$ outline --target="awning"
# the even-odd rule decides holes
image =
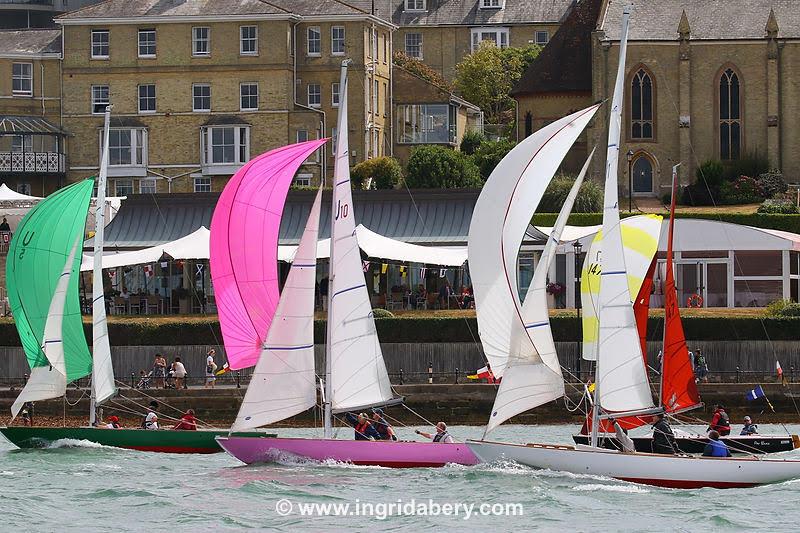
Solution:
[[[43,198],[23,194],[12,190],[4,183],[0,185],[0,202],[4,201],[19,202],[37,202]]]
[[[6,134],[8,135],[31,134],[54,134],[65,135],[66,133],[63,129],[56,125],[41,117],[34,116],[0,115],[0,135]]]
[[[209,259],[209,230],[203,226],[194,232],[177,240],[141,250],[116,253],[106,253],[103,258],[103,268],[113,268],[131,265],[157,263],[164,251],[175,259]],[[93,269],[93,255],[84,253],[81,266],[81,271],[89,271]],[[91,238],[87,243],[91,242]]]

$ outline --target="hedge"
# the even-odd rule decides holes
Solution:
[[[781,230],[800,234],[800,214],[763,214],[709,213],[678,213],[676,218],[691,219],[704,219],[768,229]],[[602,224],[602,213],[574,213],[569,218],[568,224],[575,226],[589,226]],[[553,226],[558,215],[553,213],[543,213],[534,215],[532,223],[539,226]],[[621,217],[635,216],[636,214],[621,213]]]
[[[135,320],[109,323],[111,345],[215,345],[223,343],[217,318],[209,318],[205,320],[196,319],[183,323],[175,321],[164,322]],[[683,323],[687,339],[691,340],[800,340],[800,317],[760,318],[744,317],[685,317]],[[402,343],[472,342],[479,339],[476,318],[440,317],[396,317],[375,320],[381,342]],[[561,315],[550,318],[555,341],[579,341],[581,329],[576,316]],[[10,321],[0,322],[0,346],[20,346],[16,329]],[[651,340],[658,340],[662,337],[663,318],[651,317],[648,329]],[[315,342],[325,343],[325,320],[316,320],[315,325]],[[91,338],[91,324],[85,324],[85,332],[89,343]]]

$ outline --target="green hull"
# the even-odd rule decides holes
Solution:
[[[191,431],[128,429],[103,429],[87,427],[34,427],[16,426],[14,427],[0,427],[0,432],[12,443],[20,448],[43,448],[56,441],[66,439],[87,441],[106,446],[145,451],[168,453],[217,453],[223,451],[214,438],[228,435],[228,430],[203,430]],[[233,435],[246,436],[277,436],[261,432],[241,432]]]

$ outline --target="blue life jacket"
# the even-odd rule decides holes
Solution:
[[[708,444],[711,448],[711,457],[729,457],[729,451],[725,443],[718,440],[710,440]]]

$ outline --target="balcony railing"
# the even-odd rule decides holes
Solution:
[[[65,155],[57,152],[0,152],[0,173],[65,173]]]
[[[0,0],[0,4],[30,5],[45,6],[54,6],[54,0]]]

